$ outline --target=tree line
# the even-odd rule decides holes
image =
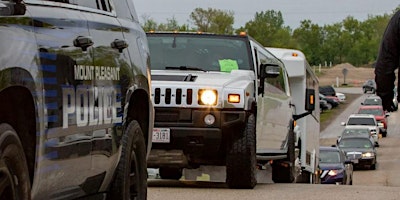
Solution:
[[[377,56],[381,39],[387,24],[391,17],[400,6],[391,13],[376,16],[370,15],[365,21],[360,21],[351,16],[347,17],[340,22],[321,26],[309,20],[302,20],[299,27],[295,29],[285,26],[281,11],[268,10],[255,13],[254,18],[247,22],[238,29],[233,29],[234,19],[234,12],[210,8],[206,9],[200,8],[195,8],[190,14],[189,18],[193,25],[183,24],[180,25],[174,17],[166,19],[166,23],[158,23],[147,16],[142,16],[143,20],[142,26],[145,31],[193,31],[210,32],[220,34],[238,34],[244,31],[263,45],[267,47],[275,47],[299,49],[305,54],[310,65],[318,65],[326,63],[336,64],[345,63],[349,63],[355,66],[373,66]]]

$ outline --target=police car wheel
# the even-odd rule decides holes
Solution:
[[[0,193],[0,199],[14,200],[23,199],[30,199],[30,182],[29,175],[26,158],[21,143],[17,134],[10,125],[6,124],[1,124],[0,127]]]
[[[239,137],[234,139],[228,151],[226,163],[226,182],[229,188],[251,189],[254,188],[257,182],[255,175],[257,162],[256,161],[256,153],[255,116],[251,113],[248,118],[243,132],[236,135],[240,135]]]
[[[117,167],[115,174],[114,180],[111,186],[111,190],[109,195],[109,199],[114,199],[129,200],[127,199],[143,200],[147,199],[147,173],[146,150],[145,142],[143,134],[139,124],[136,120],[129,123],[121,140],[122,150],[120,161]]]

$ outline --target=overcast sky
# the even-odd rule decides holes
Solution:
[[[331,24],[340,22],[348,16],[352,16],[358,20],[363,21],[367,19],[369,15],[377,16],[375,15],[391,14],[396,7],[400,4],[400,0],[140,0],[134,0],[135,5],[141,24],[143,21],[143,16],[154,20],[158,23],[166,23],[168,19],[175,18],[179,24],[188,24],[194,26],[189,20],[190,13],[196,8],[202,8],[206,9],[210,8],[219,9],[226,11],[233,11],[235,19],[234,28],[238,28],[245,25],[245,23],[253,19],[256,12],[271,10],[281,11],[284,20],[285,26],[289,26],[293,29],[299,27],[301,21],[307,19],[322,26],[326,24]]]

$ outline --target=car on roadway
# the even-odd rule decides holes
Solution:
[[[346,158],[346,159],[351,160],[352,163],[355,168],[368,168],[374,170],[376,169],[377,157],[377,152],[376,148],[377,146],[368,138],[364,137],[360,137],[354,136],[355,137],[350,137],[342,138],[340,141],[338,145],[339,149],[343,150],[345,152]]]
[[[346,156],[343,151],[336,147],[321,146],[319,149],[319,167],[321,171],[321,184],[332,184],[349,185],[353,185],[353,166],[351,161],[347,160]]]
[[[376,145],[379,146],[379,142],[378,141],[379,139],[380,129],[374,115],[370,114],[361,114],[355,113],[357,114],[352,114],[348,117],[346,122],[343,122],[340,124],[346,128],[353,126],[360,126],[360,125],[364,126],[369,129],[370,129],[372,136]]]
[[[376,84],[375,80],[371,79],[366,81],[365,81],[362,87],[364,93],[365,93],[369,92],[375,94],[376,88]]]
[[[345,127],[343,131],[341,133],[339,137],[338,135],[337,144],[338,144],[342,138],[351,137],[356,137],[354,136],[363,137],[369,138],[372,142],[375,142],[375,138],[374,137],[375,133],[370,130],[370,128],[362,125],[356,126],[358,125],[352,125],[354,126],[349,126]]]
[[[369,96],[366,98],[364,100],[361,104],[362,105],[382,105],[382,100],[379,96],[375,95],[370,95],[372,96]]]
[[[393,103],[394,107],[394,111],[397,111],[398,109],[398,98],[397,100],[398,96],[397,86],[396,85],[394,89],[393,92],[394,90]]]
[[[359,107],[358,113],[363,114],[370,114],[374,115],[380,129],[380,133],[382,134],[382,137],[386,137],[387,135],[388,118],[390,115],[390,113],[383,110],[383,107],[379,105],[363,105]]]

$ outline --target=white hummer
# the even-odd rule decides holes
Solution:
[[[226,166],[226,182],[229,188],[253,188],[257,183],[255,175],[257,165],[270,163],[274,159],[272,177],[275,182],[293,182],[295,167],[295,119],[308,115],[314,110],[314,101],[307,101],[314,98],[314,89],[306,88],[302,91],[305,95],[302,106],[305,106],[305,112],[298,114],[292,102],[291,93],[288,74],[283,63],[256,41],[248,35],[222,35],[198,33],[156,33],[152,32],[147,34],[151,56],[152,92],[152,98],[155,109],[155,124],[153,134],[153,143],[148,162],[148,168],[159,168],[160,178],[169,179],[179,179],[182,175],[182,168],[193,169],[203,165]]]

